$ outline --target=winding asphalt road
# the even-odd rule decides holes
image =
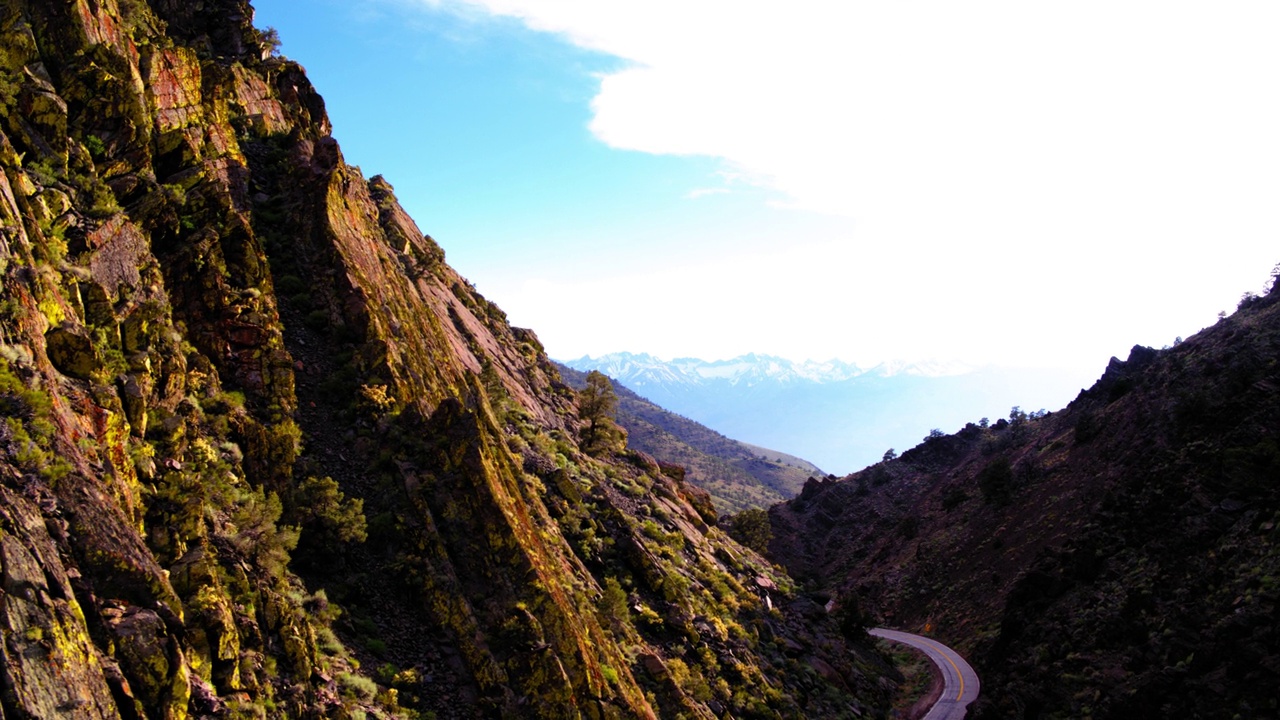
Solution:
[[[944,688],[939,699],[925,716],[923,720],[962,720],[965,716],[967,706],[979,696],[980,682],[973,668],[955,651],[937,641],[917,635],[883,628],[874,628],[868,634],[895,642],[906,644],[923,651],[939,669],[944,679]]]

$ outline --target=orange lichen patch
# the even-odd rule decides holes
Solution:
[[[80,24],[80,28],[87,45],[107,45],[129,60],[135,69],[138,63],[138,52],[137,47],[126,28],[122,27],[121,19],[107,10],[103,3],[86,0],[76,0],[74,7],[75,14]]]
[[[194,52],[186,47],[160,50],[151,55],[148,70],[147,82],[155,112],[157,131],[162,133],[202,123],[201,91],[202,77],[199,61]]]
[[[242,112],[259,133],[269,135],[288,132],[290,125],[281,104],[274,96],[270,88],[260,75],[252,73],[237,65],[232,68],[234,76],[234,94]]]

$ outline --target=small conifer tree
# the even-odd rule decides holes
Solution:
[[[602,373],[593,370],[587,374],[585,387],[578,394],[579,417],[583,422],[579,433],[582,449],[589,454],[598,455],[607,451],[621,449],[625,444],[625,434],[615,421],[618,400],[610,379]]]

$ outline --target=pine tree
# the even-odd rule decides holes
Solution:
[[[578,393],[579,417],[583,422],[579,433],[582,449],[591,455],[597,455],[609,450],[621,449],[625,444],[625,433],[615,422],[618,400],[609,378],[598,371],[588,372],[585,388]]]

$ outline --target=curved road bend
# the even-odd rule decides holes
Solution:
[[[917,635],[883,628],[876,628],[869,631],[871,635],[911,646],[924,652],[940,671],[944,680],[944,688],[939,699],[925,716],[923,720],[962,720],[965,716],[967,706],[979,696],[980,682],[973,668],[955,651],[937,641]]]

